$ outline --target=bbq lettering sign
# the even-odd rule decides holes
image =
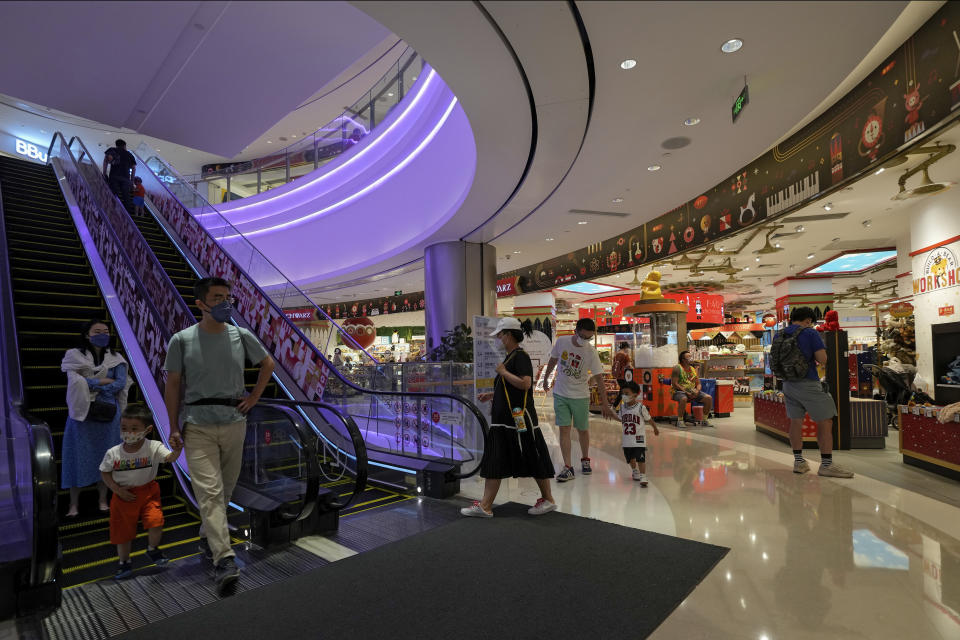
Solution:
[[[915,296],[929,293],[952,287],[960,286],[960,263],[955,252],[951,247],[958,247],[956,243],[949,246],[938,247],[921,256],[917,256],[915,260],[922,260],[920,269],[915,268],[914,273],[918,276],[913,279],[913,292]]]

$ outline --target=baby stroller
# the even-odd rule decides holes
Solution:
[[[899,419],[898,412],[898,405],[907,405],[913,395],[911,375],[904,373],[898,373],[888,367],[880,367],[870,364],[866,364],[862,367],[871,373],[878,380],[886,405],[886,414],[887,424],[890,429],[898,430]]]

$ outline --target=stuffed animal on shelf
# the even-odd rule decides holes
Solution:
[[[880,349],[886,357],[898,359],[904,365],[916,365],[916,351],[915,326],[913,317],[898,319],[886,314],[884,318],[884,328]]]
[[[660,285],[661,273],[655,270],[648,273],[646,278],[641,284],[642,295],[641,296],[641,300],[661,299],[663,298]]]

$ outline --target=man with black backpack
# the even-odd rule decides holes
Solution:
[[[816,364],[827,364],[826,348],[819,334],[812,326],[815,320],[815,313],[810,307],[797,307],[792,310],[790,316],[791,324],[776,336],[771,347],[771,369],[782,380],[787,415],[790,419],[790,442],[795,457],[794,472],[800,474],[806,473],[811,469],[803,457],[802,427],[804,415],[808,414],[817,424],[817,436],[821,459],[818,475],[827,477],[852,478],[853,473],[834,464],[832,458],[832,429],[836,408],[834,400],[821,386]]]

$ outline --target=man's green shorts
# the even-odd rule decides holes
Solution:
[[[589,398],[568,398],[554,394],[554,406],[556,425],[563,427],[573,425],[578,431],[587,431],[589,424]]]

